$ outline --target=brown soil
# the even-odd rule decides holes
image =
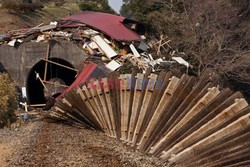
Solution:
[[[0,130],[0,142],[3,147],[0,147],[1,155],[0,164],[3,166],[44,166],[49,167],[60,166],[65,167],[63,166],[101,167],[138,167],[136,166],[150,167],[161,166],[158,160],[148,156],[143,155],[127,146],[121,142],[107,136],[100,132],[87,129],[81,129],[74,127],[53,123],[35,122],[24,126],[17,130],[12,131],[8,130]]]
[[[4,166],[8,166],[8,162],[5,160],[5,157],[9,156],[11,152],[11,149],[5,144],[0,144],[0,164]]]

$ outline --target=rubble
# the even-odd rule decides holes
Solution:
[[[139,24],[138,22],[126,19],[120,16],[97,12],[85,12],[71,16],[45,24],[43,23],[31,28],[27,28],[18,30],[13,30],[5,34],[0,36],[0,44],[6,44],[12,47],[18,47],[24,43],[29,42],[44,43],[48,43],[46,55],[40,60],[45,62],[44,74],[34,74],[43,87],[44,96],[46,101],[48,101],[49,97],[55,95],[47,92],[55,92],[47,89],[49,88],[61,90],[70,89],[70,85],[52,82],[47,80],[49,66],[54,65],[64,69],[74,71],[81,75],[81,69],[75,69],[50,60],[50,53],[51,45],[55,42],[71,41],[90,56],[87,60],[107,68],[103,70],[98,71],[107,74],[111,72],[118,71],[126,69],[128,64],[138,68],[141,72],[145,73],[148,68],[152,68],[152,71],[160,71],[159,67],[164,63],[172,64],[173,61],[165,61],[151,53],[151,47],[147,44],[145,35],[136,33],[135,25],[133,29],[127,24],[132,23],[132,25]],[[34,104],[46,108],[51,108],[45,104]],[[22,106],[27,109],[26,103]],[[63,91],[54,94],[62,93]],[[82,64],[86,64],[84,61]],[[41,103],[45,102],[37,102]]]
[[[130,61],[135,66],[144,71],[150,67],[154,69],[159,62],[153,59],[154,55],[150,54],[150,48],[145,41],[146,37],[142,34],[138,34],[133,30],[127,27],[124,22],[130,22],[123,17],[104,13],[94,12],[84,12],[79,14],[67,17],[60,20],[53,21],[48,24],[43,23],[32,28],[29,28],[11,31],[6,34],[0,35],[0,44],[7,44],[13,47],[18,47],[20,44],[28,42],[47,42],[54,40],[59,42],[65,40],[74,42],[86,52],[88,53],[93,61],[102,61],[107,64],[116,62],[122,66],[125,61]],[[104,18],[108,20],[103,21]],[[117,71],[120,68],[116,68]]]
[[[114,60],[113,60],[107,64],[106,67],[112,71],[116,71],[117,69],[121,67],[121,64]]]

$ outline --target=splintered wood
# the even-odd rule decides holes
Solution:
[[[185,75],[178,77],[171,73],[150,74],[150,69],[144,74],[134,72],[130,74],[113,75],[107,78],[97,79],[92,79],[83,85],[73,89],[66,94],[63,99],[57,101],[55,109],[49,114],[53,118],[70,122],[78,125],[82,125],[102,131],[109,136],[122,141],[144,153],[161,158],[164,162],[165,160],[169,166],[221,166],[228,165],[233,166],[244,165],[246,166],[250,164],[250,145],[249,141],[250,135],[250,108],[247,102],[239,92],[234,93],[229,89],[220,90],[208,81],[208,73],[198,78],[191,76]]]

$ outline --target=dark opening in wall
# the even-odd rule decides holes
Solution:
[[[35,65],[33,67],[29,73],[27,80],[27,92],[28,102],[31,104],[45,104],[46,102],[45,96],[44,93],[44,88],[42,84],[39,80],[36,79],[36,72],[40,74],[41,79],[44,79],[45,63],[45,61],[41,60]],[[65,84],[69,86],[70,85],[74,82],[76,74],[77,74],[76,71],[70,70],[59,66],[54,64],[48,63],[48,69],[47,74],[46,81],[48,81],[54,78],[58,78],[62,80]],[[48,60],[50,60],[55,62],[69,67],[74,68],[70,63],[62,59],[58,58],[52,58]]]

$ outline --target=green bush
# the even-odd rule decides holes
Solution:
[[[99,1],[87,1],[79,3],[79,6],[80,10],[85,11],[91,11],[102,12],[111,13],[115,13],[109,5],[107,0],[103,0]]]
[[[83,2],[79,4],[79,6],[80,10],[85,11],[98,11],[101,9],[98,7],[98,3],[96,2]]]
[[[18,94],[16,90],[16,85],[10,78],[7,73],[0,73],[0,128],[4,127],[8,122],[8,120],[13,121],[15,117],[14,116],[14,111],[16,110],[18,103]]]

